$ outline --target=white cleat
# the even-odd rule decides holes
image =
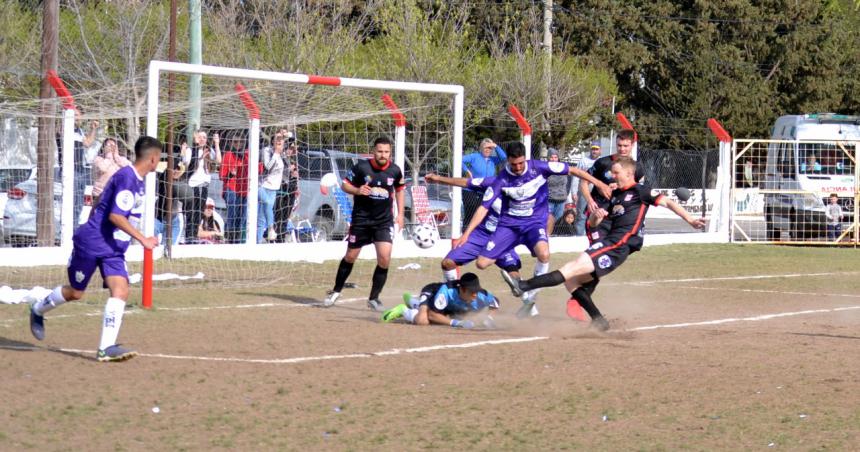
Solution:
[[[336,301],[340,298],[340,294],[341,293],[332,291],[327,296],[324,301],[324,307],[330,307],[334,305]]]

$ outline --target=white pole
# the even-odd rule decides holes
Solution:
[[[63,149],[61,166],[62,190],[61,219],[61,246],[65,249],[71,249],[75,223],[74,213],[75,187],[75,172],[74,131],[75,113],[75,109],[65,109],[63,113],[63,136],[62,149]]]
[[[464,95],[463,88],[460,86],[458,91],[455,96],[454,111],[453,162],[453,177],[462,177],[463,141],[464,113]],[[462,219],[462,189],[454,186],[452,202],[451,223],[452,238],[459,238],[462,231],[461,223]]]
[[[256,243],[258,210],[259,162],[260,136],[260,119],[254,118],[250,121],[249,144],[249,160],[247,202],[247,225],[246,244],[250,245]]]
[[[160,61],[151,61],[149,70],[148,81],[147,104],[147,116],[146,135],[154,138],[158,138],[158,101],[160,66]],[[155,206],[157,194],[155,173],[151,173],[146,176],[146,188],[145,207],[143,219],[143,230],[144,236],[150,237],[154,235]],[[172,152],[172,149],[168,149],[167,152]]]
[[[405,156],[406,134],[406,126],[397,126],[395,129],[395,163],[404,173],[404,177],[406,172],[405,163]]]
[[[531,136],[530,134],[528,135],[522,135],[521,138],[525,148],[526,152],[526,160],[531,160]]]

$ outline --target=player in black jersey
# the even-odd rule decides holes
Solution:
[[[602,157],[596,160],[587,172],[602,182],[608,185],[616,182],[611,171],[613,163],[620,157],[631,157],[635,138],[635,131],[628,129],[619,130],[616,140],[616,154]],[[605,210],[608,205],[609,201],[596,187],[589,192],[588,188],[589,182],[583,179],[580,183],[580,190],[587,205],[589,216],[601,208]],[[604,223],[602,228],[593,228],[586,223],[586,235],[590,244],[605,235],[608,225]],[[644,168],[636,161],[635,182],[641,182],[645,179]]]
[[[367,306],[376,311],[383,311],[383,306],[378,297],[386,281],[394,234],[394,223],[402,229],[404,218],[404,193],[405,183],[401,169],[391,161],[392,142],[387,137],[379,137],[373,142],[372,159],[359,161],[348,173],[342,184],[343,191],[354,196],[354,204],[348,238],[347,252],[338,267],[334,287],[324,301],[326,308],[334,305],[340,294],[358,256],[362,247],[373,243],[376,249],[377,263],[372,279],[372,284]],[[395,198],[398,211],[396,219],[392,211]]]
[[[653,190],[647,185],[636,183],[634,177],[636,162],[628,157],[618,157],[612,166],[612,175],[618,185],[613,192],[606,209],[598,208],[589,219],[590,226],[594,228],[602,224],[608,225],[605,236],[596,241],[583,253],[557,270],[526,281],[517,281],[504,272],[503,277],[511,287],[515,295],[538,288],[558,285],[564,283],[571,295],[591,317],[593,327],[605,332],[610,326],[592,301],[591,296],[601,277],[610,273],[620,266],[630,254],[641,249],[644,235],[642,227],[649,205],[667,207],[693,227],[699,229],[704,227],[706,221],[702,218],[694,218],[678,204]]]

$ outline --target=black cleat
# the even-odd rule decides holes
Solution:
[[[30,312],[30,328],[31,332],[36,339],[40,341],[44,339],[45,335],[44,318],[43,316],[35,313],[31,305]]]
[[[590,326],[600,332],[607,332],[610,328],[609,322],[602,316],[598,316],[593,318],[591,322]]]
[[[501,269],[501,274],[504,281],[508,284],[512,291],[513,295],[517,297],[521,297],[524,292],[520,286],[521,281],[519,278],[515,278],[505,271]]]

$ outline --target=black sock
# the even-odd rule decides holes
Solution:
[[[599,278],[595,278],[581,286],[584,290],[586,290],[589,296],[593,294],[596,288],[600,281]]]
[[[342,259],[339,264],[337,272],[336,277],[335,285],[333,289],[334,292],[341,292],[347,279],[351,272],[354,264],[348,262],[344,259]]]
[[[521,281],[520,286],[521,290],[528,291],[539,288],[559,285],[565,283],[565,279],[560,271],[557,270],[552,272],[536,276],[532,279]]]
[[[383,268],[377,265],[374,271],[372,278],[372,285],[370,294],[369,299],[373,300],[377,300],[384,286],[387,279],[388,270],[387,268]]]
[[[589,315],[593,319],[600,317],[602,317],[602,314],[593,302],[591,298],[590,294],[588,290],[582,287],[580,287],[571,293],[571,295]]]

